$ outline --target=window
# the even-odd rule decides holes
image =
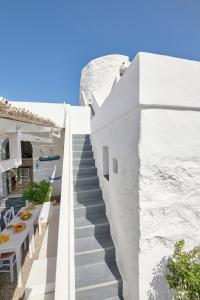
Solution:
[[[113,173],[118,174],[118,162],[116,158],[113,158]]]
[[[109,150],[107,146],[104,146],[103,149],[103,174],[105,178],[109,181]]]

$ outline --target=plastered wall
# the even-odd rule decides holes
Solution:
[[[167,257],[172,253],[175,242],[180,239],[185,239],[187,249],[199,245],[200,209],[199,200],[200,196],[199,177],[200,148],[199,141],[200,123],[199,119],[200,113],[200,63],[192,61],[145,53],[139,53],[127,70],[121,80],[117,83],[108,97],[91,121],[91,134],[94,151],[108,215],[111,225],[111,229],[117,251],[117,257],[124,284],[124,299],[138,300],[169,300],[173,298],[164,278]],[[106,180],[103,175],[103,162],[102,149],[105,145],[109,148],[109,165],[110,181]],[[118,174],[113,173],[113,158],[117,159],[118,165]]]
[[[138,175],[139,167],[138,144],[140,125],[140,113],[135,109],[139,100],[139,91],[138,87],[139,79],[139,61],[137,56],[134,61],[127,71],[127,72],[117,84],[110,95],[101,107],[98,113],[91,119],[91,135],[93,148],[104,199],[106,204],[106,213],[109,219],[111,226],[111,233],[115,244],[118,264],[123,279],[125,300],[139,299],[139,279],[138,274],[139,270],[138,266],[139,228],[139,220]],[[103,175],[103,147],[107,146],[109,153],[109,182]],[[113,169],[113,159],[118,162],[117,174]]]

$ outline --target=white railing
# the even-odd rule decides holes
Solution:
[[[61,201],[60,209],[59,226],[58,241],[57,262],[56,275],[55,296],[55,300],[75,300],[75,277],[74,254],[74,219],[73,196],[73,187],[72,164],[72,139],[71,128],[70,109],[70,105],[66,105],[65,133],[64,149],[63,166],[62,178]]]

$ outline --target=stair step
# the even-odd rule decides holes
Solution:
[[[93,151],[89,150],[90,151],[73,151],[73,159],[78,159],[89,158],[93,158]]]
[[[102,198],[101,197],[99,198],[89,198],[82,200],[78,200],[74,201],[74,206],[75,210],[76,208],[85,207],[93,205],[98,205],[102,204],[106,205],[105,204]]]
[[[88,188],[88,187],[84,189],[84,187],[83,186],[81,190],[79,190],[75,191],[74,194],[74,200],[77,201],[81,201],[89,199],[97,199],[102,198],[102,192],[100,188],[95,186],[93,186]]]
[[[115,260],[115,250],[113,242],[110,236],[111,235],[102,235],[104,236],[99,236],[95,238],[94,237],[90,238],[86,238],[76,239],[75,242],[75,260],[76,266],[80,266],[85,265],[97,263],[104,261],[109,262],[114,262]]]
[[[93,216],[105,213],[105,205],[103,201],[102,200],[98,200],[96,201],[89,201],[89,204],[88,202],[83,205],[84,204],[80,205],[79,203],[79,206],[77,205],[74,210],[74,216],[75,218],[86,217]],[[76,204],[78,203],[77,201]]]
[[[86,217],[80,218],[75,218],[75,238],[83,238],[101,235],[104,235],[110,232],[110,225],[107,218],[105,214],[101,214],[103,215],[98,215],[85,218]]]
[[[88,134],[73,134],[72,137],[74,139],[81,139],[85,138],[86,139],[90,138],[90,135]]]
[[[106,208],[102,196],[102,191],[99,186],[99,179],[97,175],[97,170],[93,156],[92,146],[89,135],[78,134],[73,136],[72,144],[73,154],[73,165],[74,205],[75,254],[76,300],[122,300],[122,281],[116,263],[115,248],[110,233],[110,225],[105,213]]]
[[[81,158],[79,159],[73,159],[73,167],[75,168],[79,166],[93,166],[95,165],[95,161],[94,158]]]
[[[92,151],[92,145],[90,144],[73,144],[72,146],[72,150],[75,151]]]
[[[84,186],[84,187],[87,186],[94,186],[92,185],[98,186],[99,184],[99,178],[96,176],[85,176],[81,177],[75,178],[73,181],[75,189],[76,188]]]
[[[79,145],[79,146],[82,145],[82,146],[87,145],[91,145],[90,139],[84,139],[76,138],[78,139],[73,139],[72,142],[72,146]]]
[[[99,189],[100,191],[99,185],[87,185],[85,186],[80,186],[75,188],[74,191],[79,193],[83,192],[82,193],[91,191]]]
[[[123,300],[123,297],[111,297],[113,298],[105,299],[106,300]]]
[[[101,263],[89,265],[86,266],[76,267],[76,300],[99,300],[108,299],[122,294],[122,283],[120,275],[117,267],[115,263],[111,264]]]
[[[74,177],[78,176],[87,175],[97,175],[97,168],[94,166],[82,166],[78,168],[74,168],[73,170],[73,173]]]

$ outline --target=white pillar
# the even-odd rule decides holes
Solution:
[[[19,137],[19,133],[17,132],[18,133],[14,133],[9,136],[10,155],[10,159],[20,159],[22,158],[21,147],[21,141]]]

